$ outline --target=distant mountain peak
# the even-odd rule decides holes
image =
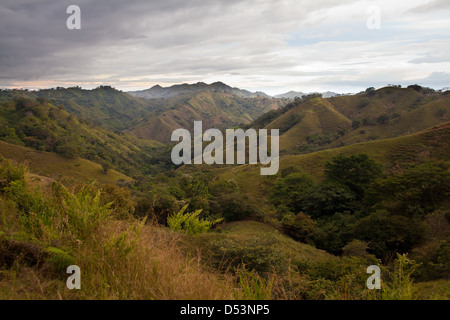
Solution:
[[[127,92],[136,97],[151,99],[171,98],[182,95],[192,94],[196,94],[203,91],[218,92],[222,92],[232,94],[238,97],[245,98],[250,98],[263,97],[267,98],[271,97],[262,92],[252,92],[245,90],[231,87],[223,82],[219,81],[209,84],[202,82],[198,82],[194,84],[186,84],[188,83],[179,84],[168,87],[163,87],[156,85],[149,89]]]

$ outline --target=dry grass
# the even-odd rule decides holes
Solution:
[[[81,268],[81,290],[70,290],[66,288],[65,281],[69,275],[55,271],[47,264],[32,267],[26,266],[18,259],[12,268],[0,272],[0,299],[99,299],[168,300],[179,299],[194,300],[233,299],[235,291],[234,286],[234,279],[205,269],[200,262],[200,256],[189,257],[183,253],[178,245],[179,236],[158,227],[127,221],[112,221],[100,227],[90,239],[79,243],[75,257],[76,263]]]

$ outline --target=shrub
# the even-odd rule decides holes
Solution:
[[[313,236],[315,232],[316,222],[309,216],[301,212],[293,218],[283,222],[282,226],[285,233],[290,236],[294,239],[301,242],[312,244]]]
[[[244,241],[229,239],[218,240],[211,243],[210,246],[214,266],[225,270],[231,270],[236,272],[243,266],[250,271],[254,270],[261,275],[269,274],[275,270],[279,271],[287,266],[287,261],[285,256],[275,247],[276,239],[272,237],[256,237],[252,239]]]
[[[26,168],[25,166],[21,164],[17,165],[13,165],[10,161],[5,159],[6,160],[3,160],[0,166],[0,187],[4,188],[9,186],[11,182],[18,181],[24,181]]]
[[[366,242],[358,240],[352,240],[352,241],[345,246],[344,246],[343,250],[343,254],[346,256],[367,257],[368,255],[367,248],[368,250],[368,245]]]
[[[197,235],[204,232],[208,231],[212,225],[219,223],[223,219],[218,219],[214,221],[200,220],[199,216],[202,210],[197,210],[193,212],[188,213],[184,213],[189,205],[185,205],[181,210],[176,213],[169,215],[167,219],[167,223],[170,228],[175,231],[183,231],[190,235]]]
[[[383,114],[379,116],[378,116],[376,120],[379,124],[386,124],[389,120],[389,115],[387,114]]]
[[[355,119],[352,123],[352,128],[355,129],[359,128],[361,124],[360,121],[356,120]]]

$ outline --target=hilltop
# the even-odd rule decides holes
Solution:
[[[318,94],[314,94],[298,98],[288,104],[282,109],[265,114],[253,122],[249,127],[268,128],[280,128],[280,149],[283,154],[294,154],[305,153],[368,141],[386,139],[411,134],[448,121],[450,113],[450,95],[445,92],[431,92],[425,88],[411,86],[407,88],[387,87],[376,90],[372,89],[355,95],[347,95],[324,98]]]
[[[282,103],[278,100],[260,97],[254,98],[244,98],[225,92],[212,92],[207,90],[185,96],[178,96],[168,99],[166,103],[168,107],[157,114],[153,114],[143,118],[140,122],[126,131],[140,138],[151,139],[162,142],[170,142],[171,133],[176,129],[181,128],[192,130],[194,121],[202,120],[204,125],[205,130],[212,127],[220,129],[224,129],[250,123],[259,116],[271,110],[275,110],[281,107]]]
[[[241,98],[258,98],[256,97],[270,98],[271,97],[262,92],[252,92],[245,90],[231,87],[221,82],[215,82],[211,84],[208,84],[201,82],[193,84],[181,84],[168,87],[161,87],[160,85],[156,85],[148,89],[137,91],[132,91],[128,92],[130,95],[141,98],[150,99],[172,98],[178,96],[195,94],[206,91],[214,93],[228,93]]]

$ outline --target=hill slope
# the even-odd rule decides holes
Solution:
[[[285,154],[295,154],[304,153],[363,142],[397,137],[414,133],[450,120],[450,97],[448,93],[431,92],[425,88],[410,88],[386,87],[378,90],[372,90],[354,95],[337,96],[325,99],[313,96],[306,97],[302,99],[298,98],[281,109],[264,115],[252,123],[251,127],[263,127],[271,129],[280,129],[280,150]]]
[[[156,84],[154,87],[144,90],[127,92],[131,95],[140,98],[151,99],[172,98],[177,96],[186,95],[194,95],[201,92],[206,91],[214,93],[229,93],[237,97],[244,98],[251,98],[262,97],[269,98],[269,96],[262,92],[255,92],[255,93],[237,88],[233,88],[221,82],[216,82],[208,85],[208,84],[201,82],[194,84],[186,84],[174,85],[170,87],[162,87]]]
[[[114,133],[106,129],[100,128],[81,119],[69,113],[61,106],[56,107],[50,103],[42,100],[33,100],[25,98],[18,98],[0,103],[0,140],[38,150],[58,153],[69,159],[80,157],[90,160],[99,164],[107,164],[111,167],[126,173],[133,173],[150,161],[152,152],[159,148],[160,144],[154,141],[138,139],[120,132]]]
[[[112,88],[108,86],[102,86],[92,90],[85,90],[78,87],[47,89],[36,91],[12,90],[6,90],[0,91],[0,101],[10,100],[14,98],[21,97],[32,99],[41,98],[46,100],[56,106],[61,105],[70,113],[84,120],[97,126],[114,130],[123,130],[134,124],[137,120],[146,115],[151,111],[160,107],[156,101],[149,103],[149,101],[135,98],[128,94]]]
[[[343,154],[347,155],[365,153],[371,158],[382,164],[386,170],[411,163],[420,163],[427,160],[446,160],[450,159],[450,123],[448,122],[440,126],[436,127],[411,135],[384,140],[361,143],[299,155],[288,155],[281,157],[280,162],[279,175],[285,169],[293,167],[312,176],[314,180],[319,181],[323,179],[324,167],[326,162],[336,155]],[[260,165],[247,165],[236,166],[224,166],[216,167],[208,166],[208,169],[227,180],[230,179],[236,182],[243,192],[250,195],[252,199],[257,199],[262,206],[267,202],[267,191],[271,186],[275,176],[260,176]],[[177,170],[188,172],[197,170],[196,166],[184,166]]]
[[[88,183],[95,181],[102,183],[109,183],[114,184],[120,180],[124,182],[133,181],[130,177],[114,170],[109,170],[105,174],[101,165],[81,158],[69,159],[54,153],[39,151],[15,145],[0,141],[0,156],[13,161],[26,164],[32,173],[37,174],[41,180],[45,177],[51,179],[48,181],[64,178],[75,182]]]
[[[222,129],[236,126],[240,124],[249,124],[255,118],[268,111],[277,109],[281,106],[281,102],[274,99],[260,98],[240,98],[230,93],[203,91],[192,95],[172,98],[167,100],[168,107],[165,110],[147,117],[135,126],[126,131],[140,138],[151,139],[162,142],[169,142],[171,134],[175,129],[182,128],[192,130],[194,121],[202,120],[204,130],[212,127]]]

